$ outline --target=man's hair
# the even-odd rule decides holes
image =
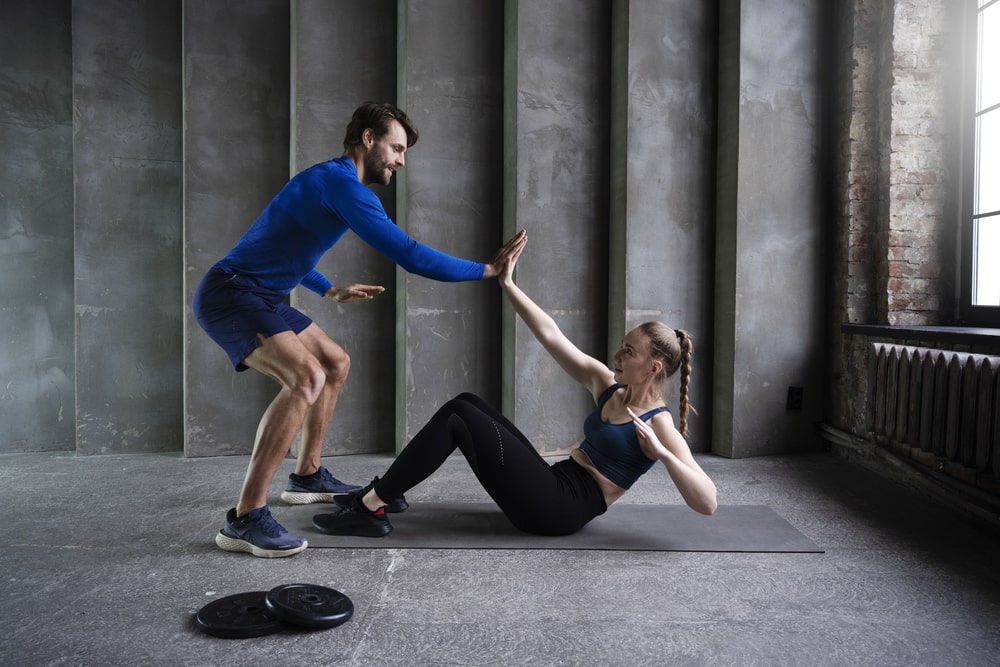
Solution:
[[[407,135],[407,147],[412,147],[417,141],[419,137],[419,132],[407,115],[403,111],[391,104],[367,102],[356,109],[347,128],[344,140],[344,147],[345,151],[349,150],[354,147],[361,146],[363,141],[362,136],[365,129],[371,128],[377,138],[383,136],[389,132],[391,121],[395,120],[401,124]]]

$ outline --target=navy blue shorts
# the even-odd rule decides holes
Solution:
[[[228,273],[214,267],[206,275],[195,290],[193,298],[193,314],[202,328],[228,355],[236,371],[244,371],[248,368],[243,362],[250,353],[258,347],[257,335],[262,334],[266,338],[288,330],[300,335],[312,322],[310,318],[285,303],[286,294],[264,288],[248,277]]]

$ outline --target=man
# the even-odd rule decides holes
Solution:
[[[409,272],[440,281],[480,280],[497,276],[510,256],[525,244],[524,232],[509,240],[487,264],[455,258],[413,241],[388,218],[379,200],[367,186],[374,183],[389,184],[394,173],[405,164],[404,153],[418,141],[418,132],[404,112],[389,104],[366,103],[356,110],[346,132],[343,156],[311,167],[292,178],[268,205],[233,249],[208,272],[194,293],[193,312],[207,334],[226,351],[237,372],[251,368],[273,378],[282,388],[262,416],[238,504],[227,513],[225,525],[215,538],[219,548],[266,557],[290,556],[307,548],[306,539],[288,533],[270,514],[265,494],[298,432],[302,431],[302,447],[282,499],[291,503],[323,502],[361,488],[338,481],[320,462],[323,441],[351,362],[346,352],[309,318],[283,302],[288,293],[299,284],[340,304],[372,299],[385,290],[382,286],[355,284],[338,288],[315,269],[317,262],[348,230]]]

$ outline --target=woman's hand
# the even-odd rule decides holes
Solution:
[[[659,440],[655,432],[649,424],[645,422],[626,405],[626,410],[631,417],[635,428],[640,447],[645,455],[651,459],[658,460],[662,460],[667,450]]]
[[[527,239],[526,231],[522,229],[513,237],[509,240],[498,250],[490,261],[486,263],[484,268],[483,279],[491,278],[500,275],[506,264],[512,256],[516,257],[523,249]]]
[[[513,248],[510,254],[506,256],[498,272],[498,280],[501,288],[505,289],[510,286],[514,285],[513,276],[513,272],[517,261],[526,244],[526,233],[523,229],[519,234],[520,244]]]
[[[625,406],[635,425],[639,445],[644,454],[663,463],[676,487],[690,508],[707,516],[713,514],[718,506],[716,486],[696,462],[683,438],[672,425],[661,424],[660,436],[668,440],[669,446],[663,444],[660,440],[651,424],[642,421],[630,408]]]
[[[347,287],[341,287],[331,286],[324,296],[339,303],[348,303],[365,300],[371,300],[377,295],[382,294],[386,289],[382,286],[378,286],[358,284],[354,284]]]

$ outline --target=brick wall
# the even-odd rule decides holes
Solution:
[[[846,431],[863,433],[864,393],[846,391],[867,377],[856,369],[864,367],[865,348],[840,334],[841,323],[875,322],[878,256],[885,254],[879,248],[879,178],[881,159],[879,135],[879,71],[882,23],[878,15],[878,1],[858,0],[850,5],[843,3],[835,14],[837,31],[834,40],[834,52],[842,57],[833,67],[834,159],[835,242],[832,257],[832,303],[829,322],[830,340],[840,342],[828,349],[827,374],[832,389],[828,393],[827,420]]]
[[[950,0],[898,0],[894,5],[892,32],[891,73],[889,146],[888,177],[888,227],[886,265],[886,323],[893,325],[951,324],[954,320],[954,294],[955,244],[959,224],[956,192],[958,168],[956,146],[959,136],[953,125],[955,108],[947,106],[958,99],[957,91],[950,91],[956,77],[948,77],[953,70],[948,58],[954,56],[951,39],[958,25],[948,14],[961,4]]]
[[[842,240],[841,244],[846,250],[842,267],[840,299],[841,321],[856,323],[872,322],[876,312],[875,303],[876,285],[872,279],[876,272],[879,245],[877,241],[879,202],[879,177],[881,160],[879,128],[879,98],[881,26],[876,6],[886,3],[859,0],[853,12],[847,11],[842,18],[843,46],[837,51],[846,57],[840,68],[838,82],[843,118],[839,128],[841,133],[840,188]]]
[[[957,161],[954,100],[959,96],[954,81],[956,19],[954,0],[856,0],[845,6],[841,18],[841,65],[838,86],[841,121],[840,154],[838,242],[847,250],[837,272],[839,309],[844,322],[901,325],[950,324],[953,320],[957,229]]]
[[[958,240],[958,146],[959,52],[956,45],[961,4],[955,0],[854,0],[838,4],[836,50],[839,55],[833,89],[836,137],[834,236],[831,341],[841,341],[829,358],[829,423],[859,435],[864,435],[865,373],[865,341],[840,335],[840,323],[884,324],[905,326],[953,324]]]

